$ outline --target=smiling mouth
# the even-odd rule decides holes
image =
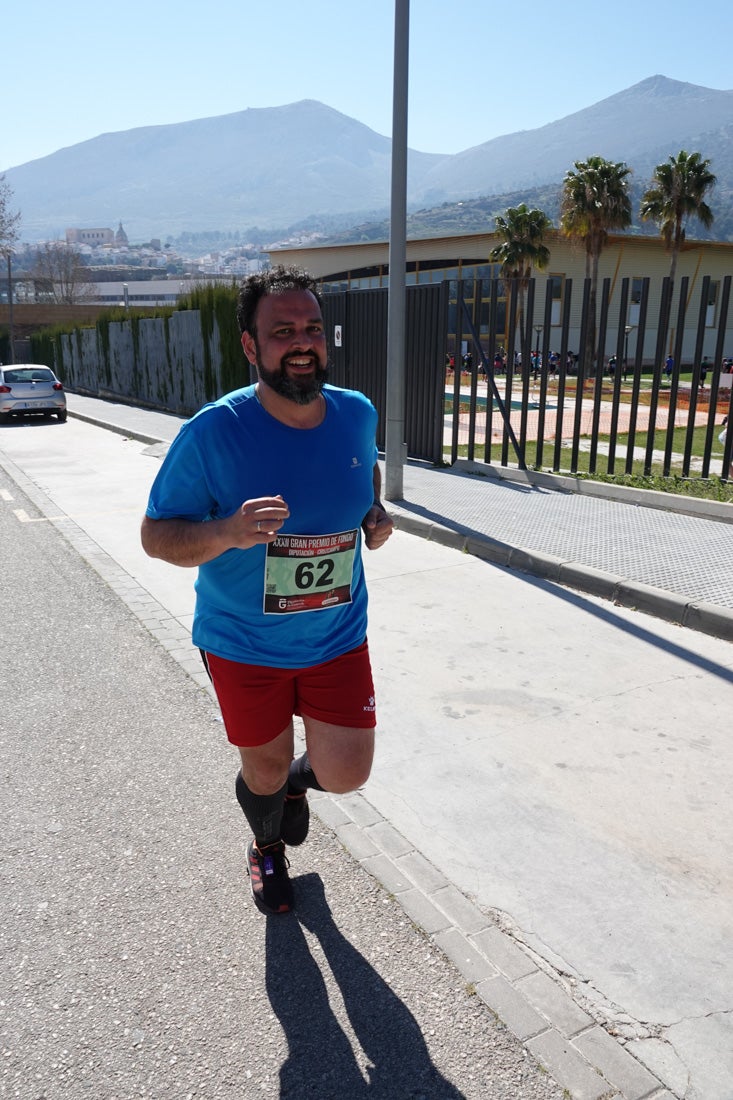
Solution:
[[[306,357],[293,357],[286,360],[285,363],[286,368],[291,368],[297,370],[309,370],[315,368],[317,364],[316,357],[308,356]]]

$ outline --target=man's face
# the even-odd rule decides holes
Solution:
[[[327,356],[325,334],[320,308],[314,296],[308,291],[295,290],[266,296],[259,300],[255,314],[256,338],[247,332],[242,335],[242,344],[247,358],[256,365],[261,381],[280,395],[300,405],[310,404],[320,395],[327,376]]]

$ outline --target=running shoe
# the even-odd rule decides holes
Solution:
[[[247,867],[253,899],[259,910],[268,916],[290,912],[293,906],[293,895],[292,886],[288,874],[289,861],[285,855],[284,845],[282,841],[265,846],[260,850],[253,839],[249,844],[247,850]]]
[[[310,814],[308,802],[305,791],[297,794],[287,794],[285,798],[280,835],[285,844],[289,846],[297,846],[303,843],[308,835]]]

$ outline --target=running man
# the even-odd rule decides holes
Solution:
[[[198,568],[193,636],[214,684],[229,741],[238,748],[242,763],[235,782],[236,795],[253,835],[247,847],[247,865],[254,902],[266,914],[286,913],[294,905],[285,846],[302,844],[309,828],[308,788],[344,793],[362,785],[370,774],[374,748],[375,700],[367,642],[367,594],[360,548],[378,549],[389,537],[394,526],[380,500],[381,481],[375,438],[377,413],[364,395],[327,384],[327,349],[319,296],[314,281],[300,269],[279,267],[247,278],[240,288],[236,313],[245,356],[256,369],[259,381],[205,406],[179,430],[152,488],[141,532],[145,553],[178,566]],[[302,717],[307,750],[294,760],[293,715]]]

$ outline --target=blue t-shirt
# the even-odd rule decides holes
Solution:
[[[375,440],[377,411],[361,393],[324,386],[325,417],[319,426],[306,430],[289,427],[265,412],[252,386],[229,394],[201,409],[181,430],[171,446],[151,490],[146,514],[153,519],[181,518],[199,522],[231,516],[248,499],[281,494],[291,513],[279,535],[323,536],[356,530],[350,602],[286,614],[264,614],[266,546],[230,550],[198,568],[193,644],[213,654],[239,662],[286,668],[311,667],[347,652],[365,641],[367,621],[367,595],[362,563],[360,526],[373,501],[373,468],[378,456]]]

